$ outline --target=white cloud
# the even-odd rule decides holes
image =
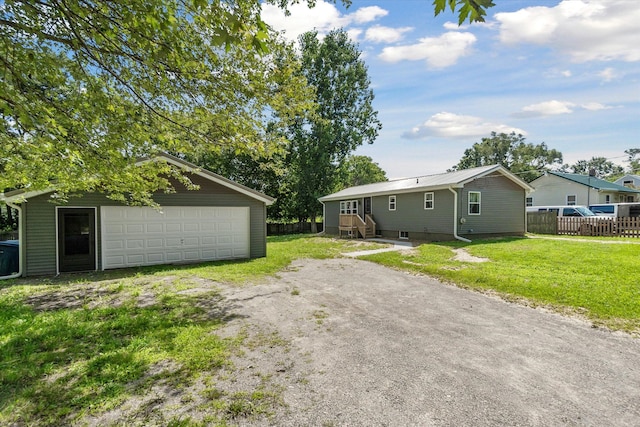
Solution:
[[[442,68],[453,65],[457,62],[459,58],[470,53],[472,45],[476,42],[476,38],[473,34],[464,32],[448,32],[438,37],[420,39],[418,44],[400,46],[386,47],[378,57],[387,62],[398,62],[404,60],[414,61],[421,60],[426,60],[427,64],[432,68]]]
[[[409,131],[404,133],[402,136],[408,139],[424,139],[428,137],[437,137],[463,139],[483,137],[487,136],[494,131],[500,133],[509,133],[514,132],[518,134],[527,135],[524,130],[502,124],[498,124],[484,121],[483,119],[475,116],[462,115],[446,112],[441,112],[432,116],[422,124],[413,128]]]
[[[276,31],[283,32],[286,38],[293,41],[297,40],[298,36],[304,33],[315,29],[320,33],[328,33],[331,29],[340,27],[347,23],[345,19],[334,5],[321,0],[316,3],[315,8],[309,8],[306,3],[293,4],[289,6],[290,16],[286,16],[283,10],[276,6],[264,3],[262,5],[262,18]]]
[[[551,101],[544,102],[523,107],[523,112],[530,112],[536,114],[548,115],[552,115],[565,114],[573,112],[571,108],[572,108],[576,105],[572,103],[564,101],[551,100]]]
[[[521,111],[512,115],[512,116],[521,118],[540,117],[574,113],[575,109],[578,108],[590,111],[596,111],[614,108],[597,102],[589,102],[578,105],[574,103],[566,101],[551,100],[523,107]]]
[[[587,102],[589,103],[582,104],[579,106],[583,109],[591,111],[595,111],[609,109],[614,108],[597,102]]]
[[[361,7],[352,14],[348,15],[348,17],[357,23],[366,23],[374,21],[378,19],[387,15],[388,11],[377,6]]]
[[[604,82],[609,82],[613,80],[613,79],[617,77],[617,74],[613,68],[608,67],[601,71],[598,75],[602,78]]]
[[[569,70],[563,70],[562,72],[561,70],[561,75],[565,77],[570,77],[572,76],[572,72]]]
[[[349,38],[350,39],[354,41],[358,41],[359,38],[363,31],[361,28],[351,28],[346,31]]]
[[[262,2],[262,19],[275,30],[284,34],[285,38],[291,41],[296,41],[300,35],[308,31],[316,30],[322,36],[337,28],[345,28],[354,23],[361,24],[371,22],[388,14],[389,12],[377,6],[359,8],[349,15],[344,15],[331,3],[324,0],[318,0],[313,8],[308,7],[306,2],[289,5],[290,16],[286,16],[282,8]],[[355,40],[362,33],[362,29],[347,29],[348,34]]]
[[[393,43],[398,41],[403,38],[403,34],[412,30],[412,27],[408,27],[394,28],[376,25],[367,29],[366,31],[365,40],[378,43]]]
[[[497,13],[495,17],[499,23],[501,41],[506,44],[529,43],[552,46],[578,63],[595,60],[604,61],[616,59],[626,61],[640,61],[640,44],[638,40],[637,24],[640,20],[640,2],[633,0],[563,0],[557,6],[551,7],[542,6],[525,8],[511,13]]]

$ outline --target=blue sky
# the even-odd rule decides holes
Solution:
[[[290,17],[272,6],[263,6],[263,19],[293,41],[304,31],[315,29],[321,34],[342,26],[358,44],[368,68],[375,96],[374,105],[383,128],[374,144],[359,148],[355,154],[368,155],[385,170],[390,179],[443,172],[457,163],[466,149],[494,131],[523,133],[528,143],[542,143],[563,153],[564,163],[570,164],[596,156],[605,157],[626,167],[624,149],[640,147],[640,0],[494,0],[496,6],[488,10],[486,22],[458,27],[456,16],[448,12],[435,17],[431,0],[354,0],[350,8],[319,0],[312,10],[303,5],[292,5]]]

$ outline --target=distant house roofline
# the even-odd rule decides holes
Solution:
[[[586,175],[566,173],[551,171],[546,172],[550,175],[556,176],[579,184],[587,186],[600,191],[612,191],[628,193],[640,193],[640,190],[633,189],[598,178]]]

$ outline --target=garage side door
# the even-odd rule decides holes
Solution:
[[[250,225],[249,227],[249,207],[164,207],[159,211],[149,207],[102,206],[101,211],[101,230],[102,268],[107,269],[159,264],[216,260],[240,258],[249,258]]]

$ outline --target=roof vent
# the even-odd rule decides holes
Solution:
[[[596,175],[596,170],[593,168],[592,167],[589,171],[589,176],[591,177],[595,177]]]
[[[416,184],[420,183],[419,182],[419,178],[416,178]]]

